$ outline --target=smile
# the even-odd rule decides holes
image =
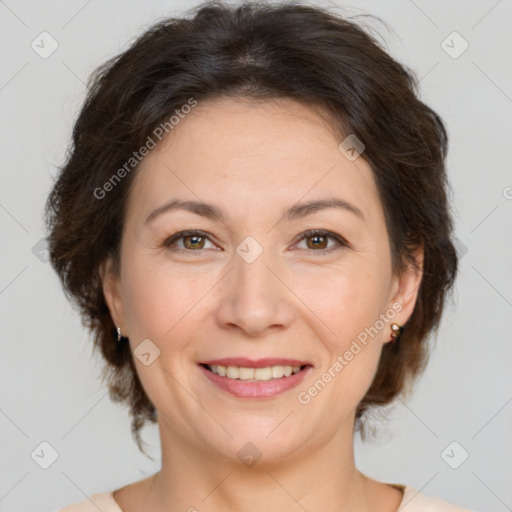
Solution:
[[[240,367],[234,366],[211,365],[206,365],[207,368],[214,373],[223,377],[227,377],[231,379],[235,379],[252,382],[264,381],[268,381],[272,379],[279,378],[288,377],[299,372],[301,370],[301,366],[288,366],[278,365],[259,368]]]
[[[218,388],[238,398],[271,398],[295,387],[300,383],[308,372],[313,368],[310,364],[296,365],[273,365],[256,367],[212,364],[202,364],[198,366],[210,383],[214,384]]]

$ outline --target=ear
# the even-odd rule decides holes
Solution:
[[[102,284],[103,293],[113,321],[115,326],[121,328],[121,332],[126,335],[124,311],[121,292],[120,277],[115,271],[112,258],[109,256],[100,266],[99,272]]]
[[[416,270],[411,263],[406,270],[399,276],[394,276],[393,291],[389,305],[393,309],[397,312],[394,321],[403,326],[408,320],[412,314],[415,306],[419,290],[423,275],[423,267],[424,251],[422,245],[414,251],[414,257],[417,266]]]

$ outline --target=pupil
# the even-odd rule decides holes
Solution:
[[[187,244],[188,245],[194,247],[194,244],[198,242],[197,241],[201,239],[202,237],[194,235],[189,235],[191,236],[186,237],[186,239],[191,240],[191,239],[195,241],[192,242]]]
[[[311,239],[316,240],[325,240],[325,237],[321,235],[313,235],[311,238]],[[314,247],[318,247],[320,245],[315,243],[316,244],[313,244]],[[324,246],[320,243],[322,246],[322,247]]]

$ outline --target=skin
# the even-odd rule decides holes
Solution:
[[[143,387],[157,409],[162,451],[162,468],[157,474],[117,490],[113,496],[124,512],[147,510],[256,511],[367,511],[396,512],[402,498],[402,491],[366,476],[355,468],[353,445],[355,410],[373,380],[383,345],[391,340],[390,322],[405,323],[412,313],[422,273],[411,270],[400,276],[393,275],[389,242],[382,208],[371,169],[361,156],[351,163],[337,148],[341,140],[318,113],[289,99],[261,102],[226,98],[198,104],[142,162],[129,195],[121,245],[121,269],[117,275],[108,259],[102,269],[103,289],[114,321],[128,338],[133,351],[143,339],[150,339],[161,353],[148,367],[134,358]],[[256,399],[237,398],[217,388],[201,373],[198,363],[216,358],[233,357],[288,357],[310,362],[314,367],[299,386],[272,398]],[[373,326],[380,315],[392,309],[398,303],[402,310],[306,405],[296,398],[322,376],[365,328]],[[150,213],[173,198],[210,202],[226,210],[225,221],[209,219],[185,210],[172,210],[144,223]],[[285,220],[282,213],[296,203],[336,196],[360,208],[364,219],[347,210],[330,207],[297,219]],[[249,235],[261,245],[263,252],[252,264],[241,258],[235,249]],[[261,451],[261,459],[250,468],[238,461],[237,452],[249,441]],[[175,242],[176,253],[164,244],[170,236],[188,228],[207,232],[208,238],[183,237]],[[344,247],[331,238],[300,237],[308,229],[328,230],[343,237],[350,246]],[[422,252],[415,254],[421,270]]]

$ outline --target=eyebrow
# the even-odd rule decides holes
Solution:
[[[145,224],[149,223],[159,216],[170,211],[182,209],[213,220],[218,220],[225,222],[227,217],[226,213],[223,209],[208,203],[198,201],[174,199],[159,207],[149,214],[144,223]],[[288,221],[298,219],[327,208],[339,208],[352,213],[364,221],[364,215],[360,209],[354,205],[342,199],[334,197],[324,199],[311,201],[294,205],[283,214],[284,218]]]

